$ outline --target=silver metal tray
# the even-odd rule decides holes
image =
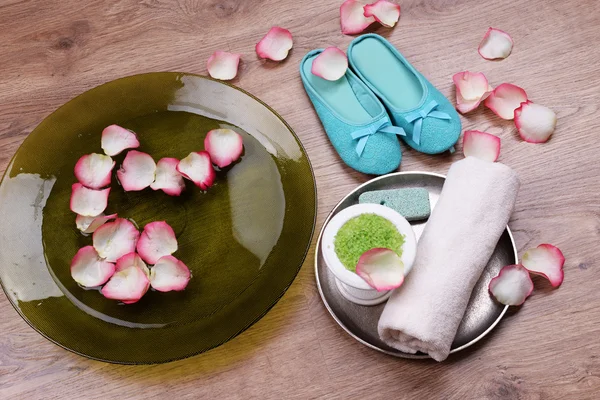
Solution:
[[[373,179],[358,187],[350,193],[337,204],[328,216],[319,235],[316,250],[315,264],[317,285],[324,304],[336,322],[350,335],[364,345],[387,354],[399,357],[418,359],[429,358],[427,354],[408,354],[390,347],[380,340],[377,330],[377,324],[385,303],[375,306],[361,306],[346,300],[339,292],[335,283],[335,278],[325,264],[321,249],[321,240],[323,229],[331,218],[338,212],[351,205],[357,204],[359,195],[364,192],[376,190],[417,187],[428,189],[432,210],[436,203],[445,180],[444,175],[424,172],[398,172]],[[487,285],[503,266],[518,263],[517,249],[508,226],[500,239],[490,260],[472,293],[467,309],[452,346],[451,353],[455,353],[472,345],[488,334],[500,322],[508,307],[495,302],[488,293]],[[411,223],[418,240],[427,221]]]

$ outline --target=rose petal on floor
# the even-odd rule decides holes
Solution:
[[[515,109],[514,114],[515,124],[519,134],[526,142],[533,143],[543,143],[547,141],[553,133],[555,129],[557,121],[556,114],[550,109],[544,106],[528,101],[521,104],[519,108]]]
[[[191,277],[190,269],[182,262],[173,256],[168,255],[160,258],[152,268],[150,278],[151,285],[155,290],[163,292],[184,290],[188,283]]]
[[[495,135],[475,130],[468,130],[470,131],[465,131],[463,139],[463,152],[466,157],[473,156],[486,161],[495,162],[498,158],[500,153],[501,139]]]
[[[212,166],[211,157],[207,151],[201,151],[199,152],[193,152],[179,162],[177,166],[177,170],[183,177],[192,181],[197,186],[203,190],[207,190],[213,184],[216,174]]]
[[[238,68],[241,55],[239,54],[231,53],[223,51],[215,51],[209,58],[207,62],[207,68],[209,75],[213,78],[221,80],[230,80],[235,78],[238,72]]]
[[[493,297],[501,304],[512,306],[522,305],[532,292],[534,287],[528,271],[521,265],[509,265],[502,268],[498,275],[489,282],[489,290]]]
[[[375,22],[375,17],[365,17],[364,12],[364,5],[360,2],[356,0],[345,0],[340,7],[340,21],[342,33],[348,35],[358,34],[365,30],[368,26]]]
[[[98,228],[107,222],[113,219],[117,218],[117,214],[113,214],[109,215],[100,214],[99,216],[93,217],[77,215],[76,220],[76,225],[79,230],[83,233],[89,234],[94,232]]]
[[[255,48],[257,54],[260,58],[273,60],[274,61],[281,61],[285,59],[293,46],[293,39],[289,30],[274,25],[269,31],[257,44]]]
[[[493,91],[485,101],[485,105],[501,118],[508,120],[512,120],[514,117],[514,112],[522,103],[527,101],[527,94],[523,89],[515,85],[508,83],[503,83],[494,89]]]
[[[90,189],[84,186],[80,183],[76,183],[72,185],[72,194],[70,200],[70,209],[75,213],[87,217],[94,217],[100,215],[106,209],[108,202],[108,197],[111,189],[108,188],[100,190]]]
[[[82,286],[87,287],[94,287],[99,286],[108,281],[115,271],[115,264],[101,259],[93,246],[87,246],[80,249],[73,258],[70,267],[71,275],[76,282]]]
[[[562,252],[555,246],[548,244],[542,244],[537,247],[526,251],[522,258],[522,264],[529,272],[546,277],[554,288],[560,286],[564,278],[564,268],[565,258]]]
[[[101,291],[106,298],[119,300],[126,304],[131,304],[139,301],[148,290],[150,285],[150,281],[144,269],[148,270],[146,266],[140,258],[134,253],[129,253],[120,258],[117,262],[115,273]]]
[[[126,149],[138,148],[140,145],[136,134],[133,132],[117,125],[110,125],[103,130],[101,138],[101,146],[107,156],[114,156],[119,154]]]
[[[183,176],[177,171],[177,165],[179,164],[179,160],[174,158],[163,158],[158,161],[155,174],[155,181],[149,186],[154,190],[161,190],[171,196],[179,196],[185,189],[185,184],[183,180]]]
[[[328,47],[319,54],[313,61],[311,69],[312,74],[329,81],[335,81],[344,76],[348,68],[348,60],[346,55],[343,51],[336,47]]]
[[[385,26],[391,28],[395,26],[399,19],[401,10],[399,5],[386,0],[379,0],[374,3],[370,4],[364,6],[364,16],[368,18],[369,17],[374,17],[376,21]]]
[[[491,94],[493,89],[489,84],[487,79],[483,73],[473,73],[469,71],[464,71],[453,75],[453,79],[456,89],[456,94],[457,110],[462,113],[466,113],[478,107],[480,103],[484,100]]]
[[[137,253],[149,264],[154,264],[162,257],[174,253],[178,248],[178,243],[174,231],[171,226],[164,221],[156,221],[146,225],[137,244]]]
[[[123,256],[135,250],[140,234],[137,228],[128,220],[118,217],[115,221],[106,223],[98,228],[93,235],[93,246],[96,250],[101,258],[105,258],[107,261],[114,262]]]
[[[74,169],[74,173],[79,182],[85,186],[92,189],[99,189],[110,185],[112,169],[115,165],[115,163],[110,156],[93,153],[81,157],[76,164]]]
[[[374,248],[363,253],[360,258],[356,267],[356,273],[368,283],[372,287],[378,291],[384,291],[391,290],[400,286],[404,280],[404,265],[400,257],[394,251],[384,248]]]
[[[480,43],[478,50],[479,54],[485,59],[489,60],[498,59],[503,59],[509,56],[512,50],[513,44],[513,40],[509,34],[501,30],[490,27],[484,36],[484,37]]]
[[[229,165],[240,157],[243,151],[243,141],[241,135],[230,129],[213,129],[207,133],[207,135],[204,141],[204,146],[207,152],[209,153],[211,161],[220,168],[223,168]]]
[[[127,154],[120,168],[117,172],[118,178],[122,186],[125,191],[140,191],[150,186],[155,181],[156,165],[152,157],[148,154],[134,150],[130,150]]]

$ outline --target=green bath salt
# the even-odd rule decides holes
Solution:
[[[404,242],[404,236],[400,233],[392,222],[385,218],[375,214],[370,214],[366,213],[353,218],[347,221],[338,231],[334,239],[334,248],[337,256],[346,269],[355,272],[356,266],[362,254],[367,251],[374,248],[387,248],[397,253],[400,258],[402,254],[402,246]]]

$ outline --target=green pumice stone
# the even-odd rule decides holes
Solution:
[[[403,216],[409,221],[428,219],[431,210],[428,191],[423,188],[404,188],[402,189],[383,190],[366,192],[359,196],[359,204],[381,204],[394,210]]]

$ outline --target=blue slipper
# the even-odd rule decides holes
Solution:
[[[452,149],[459,137],[461,130],[460,119],[453,105],[430,83],[384,38],[375,34],[365,34],[354,39],[347,50],[350,65],[358,77],[379,97],[386,107],[394,124],[404,129],[407,135],[403,138],[408,145],[418,151],[429,154],[437,154]]]
[[[312,51],[305,55],[300,64],[300,73],[304,87],[320,119],[331,142],[342,159],[347,165],[356,170],[368,174],[382,175],[397,169],[401,161],[401,150],[396,135],[403,135],[405,131],[392,125],[384,106],[365,84],[349,69],[343,77],[336,81],[328,81],[311,74],[312,62],[323,51],[319,49]]]

